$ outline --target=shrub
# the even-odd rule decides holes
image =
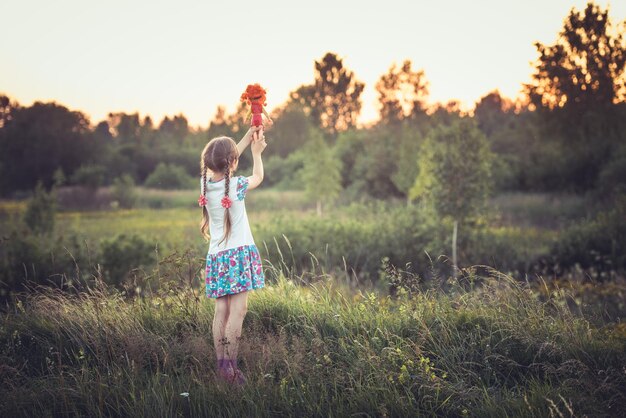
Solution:
[[[59,236],[48,235],[44,236],[32,234],[25,226],[20,224],[15,227],[5,236],[0,244],[0,299],[8,298],[11,293],[24,290],[26,283],[41,285],[50,285],[64,288],[69,285],[83,283],[90,279],[89,251],[80,241],[77,235]]]
[[[590,268],[602,274],[613,271],[626,271],[626,265],[626,211],[626,195],[622,194],[616,200],[614,208],[608,211],[601,211],[592,219],[572,226],[564,231],[562,237],[552,248],[551,254],[559,264],[557,270],[563,267],[571,267],[578,264],[585,269]]]
[[[273,186],[277,189],[284,190],[298,190],[302,189],[301,170],[303,168],[306,157],[305,153],[299,150],[284,158],[277,155],[270,156],[264,164],[265,172],[264,182],[268,186]]]
[[[199,181],[196,183],[192,177],[188,175],[183,167],[177,165],[164,163],[159,163],[155,169],[147,178],[144,184],[147,187],[166,189],[191,188],[198,186],[199,188]]]
[[[140,236],[135,234],[129,236],[125,234],[120,234],[112,238],[103,240],[101,247],[101,257],[105,274],[105,281],[121,289],[130,271],[135,268],[144,267],[152,265],[155,260],[151,243]]]
[[[41,182],[38,182],[33,195],[28,204],[24,216],[24,222],[34,233],[48,234],[52,232],[54,228],[54,223],[57,206],[55,191],[46,192]]]
[[[113,180],[113,199],[118,202],[121,207],[126,208],[132,208],[136,204],[138,196],[135,190],[135,184],[133,178],[129,174],[125,174]]]
[[[535,257],[542,253],[537,253],[543,249],[537,243],[543,241],[536,230],[516,227],[488,227],[479,224],[474,226],[462,225],[460,229],[458,244],[459,248],[459,259],[461,267],[471,265],[488,265],[504,272],[526,272]]]
[[[440,226],[417,208],[392,207],[382,204],[378,207],[354,204],[346,209],[346,216],[336,216],[336,212],[325,218],[288,218],[276,217],[269,221],[257,226],[255,233],[256,243],[274,265],[292,267],[297,271],[313,270],[317,259],[318,266],[328,272],[334,269],[347,269],[349,273],[355,272],[360,278],[376,279],[383,258],[387,257],[390,263],[396,265],[405,265],[408,261],[412,264],[415,271],[426,276],[431,273],[431,264],[427,254],[433,254],[433,260],[447,248],[441,245],[446,239]]]
[[[106,170],[104,166],[100,165],[81,165],[72,175],[71,179],[74,184],[88,187],[90,189],[94,190],[103,185]]]
[[[626,192],[626,154],[609,162],[602,170],[599,175],[598,184],[598,189],[602,194],[611,196]]]
[[[53,183],[55,187],[59,187],[63,186],[66,182],[67,180],[64,172],[62,168],[60,167],[54,171],[53,176]]]

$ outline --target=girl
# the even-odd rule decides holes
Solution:
[[[264,288],[264,277],[260,257],[249,227],[244,200],[247,192],[259,186],[263,179],[264,173],[261,155],[267,144],[261,127],[251,127],[238,144],[228,137],[223,136],[212,139],[203,149],[201,157],[201,195],[198,201],[203,210],[203,216],[200,229],[205,238],[210,240],[205,269],[206,297],[216,298],[215,313],[212,327],[217,358],[218,376],[232,383],[241,385],[247,380],[237,365],[237,355],[243,320],[247,312],[247,290]],[[239,156],[250,143],[253,159],[253,174],[249,177],[238,176],[232,177],[238,165]],[[255,141],[250,140],[257,131],[259,136]]]

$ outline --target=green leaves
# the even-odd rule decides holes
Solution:
[[[28,203],[24,216],[24,222],[34,233],[49,234],[53,231],[57,206],[55,191],[46,192],[41,181],[39,181],[35,189],[33,196]]]
[[[532,83],[525,86],[532,103],[536,106],[549,108],[562,107],[569,109],[571,122],[576,122],[576,117],[599,106],[603,108],[610,107],[624,85],[624,70],[626,62],[626,47],[622,32],[614,30],[608,17],[608,10],[601,10],[599,6],[590,2],[583,11],[571,10],[555,44],[547,46],[537,42],[536,46],[540,56],[536,63]]]
[[[302,176],[304,183],[306,195],[312,201],[317,201],[320,206],[323,203],[330,203],[334,201],[338,198],[341,191],[341,163],[339,159],[334,156],[331,148],[327,145],[319,131],[311,129],[310,131],[311,138],[306,148],[306,153],[309,157],[304,160],[304,166],[302,170]],[[317,208],[321,216],[321,206]]]
[[[433,129],[422,146],[418,158],[418,168],[419,172],[414,184],[409,193],[411,199],[422,198],[436,209],[441,216],[450,216],[458,220],[474,216],[479,213],[484,206],[492,185],[491,176],[491,169],[494,157],[490,150],[486,139],[474,123],[468,119],[460,119],[449,126],[441,125]]]

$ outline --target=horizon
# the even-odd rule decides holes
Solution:
[[[228,114],[235,111],[241,93],[249,83],[260,82],[268,92],[268,112],[284,104],[293,90],[313,82],[313,65],[327,52],[336,53],[358,80],[365,83],[359,126],[378,120],[376,81],[394,64],[410,59],[414,70],[423,69],[429,85],[428,105],[458,100],[463,111],[470,111],[480,98],[497,89],[503,97],[514,100],[520,97],[523,84],[530,82],[533,63],[538,56],[534,43],[554,44],[570,9],[583,10],[588,1],[557,1],[544,4],[537,0],[510,5],[490,0],[474,4],[455,2],[421,4],[395,0],[380,9],[352,1],[335,4],[327,0],[314,5],[296,5],[283,1],[275,1],[256,12],[264,27],[256,29],[229,26],[229,22],[241,22],[241,10],[252,8],[244,5],[210,4],[187,0],[182,7],[159,2],[111,3],[104,5],[88,5],[72,0],[57,5],[30,0],[3,6],[7,33],[17,34],[0,56],[0,91],[25,107],[37,101],[54,102],[85,114],[93,125],[107,118],[108,113],[138,113],[142,119],[148,115],[156,125],[166,116],[185,115],[192,129],[208,127],[219,105],[224,106]],[[626,3],[597,2],[602,9],[609,8],[609,16],[614,26],[625,19]],[[323,29],[302,30],[301,20],[306,13],[307,25],[323,21]],[[356,9],[359,19],[352,19]],[[249,41],[259,35],[260,41]],[[414,16],[421,17],[415,25]]]

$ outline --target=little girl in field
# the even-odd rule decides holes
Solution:
[[[198,201],[203,211],[201,232],[210,243],[206,259],[205,277],[207,297],[216,299],[215,312],[212,329],[217,358],[217,375],[230,383],[241,385],[247,380],[237,365],[237,355],[243,321],[247,311],[247,300],[248,290],[264,288],[264,277],[260,256],[251,233],[245,206],[245,197],[247,192],[259,186],[264,176],[263,164],[261,154],[267,145],[261,127],[251,127],[238,144],[228,137],[223,136],[214,138],[204,147],[201,157],[201,195]],[[238,176],[232,177],[238,165],[239,157],[249,144],[253,158],[253,172],[251,177]],[[253,134],[258,132],[258,140],[251,141]]]

